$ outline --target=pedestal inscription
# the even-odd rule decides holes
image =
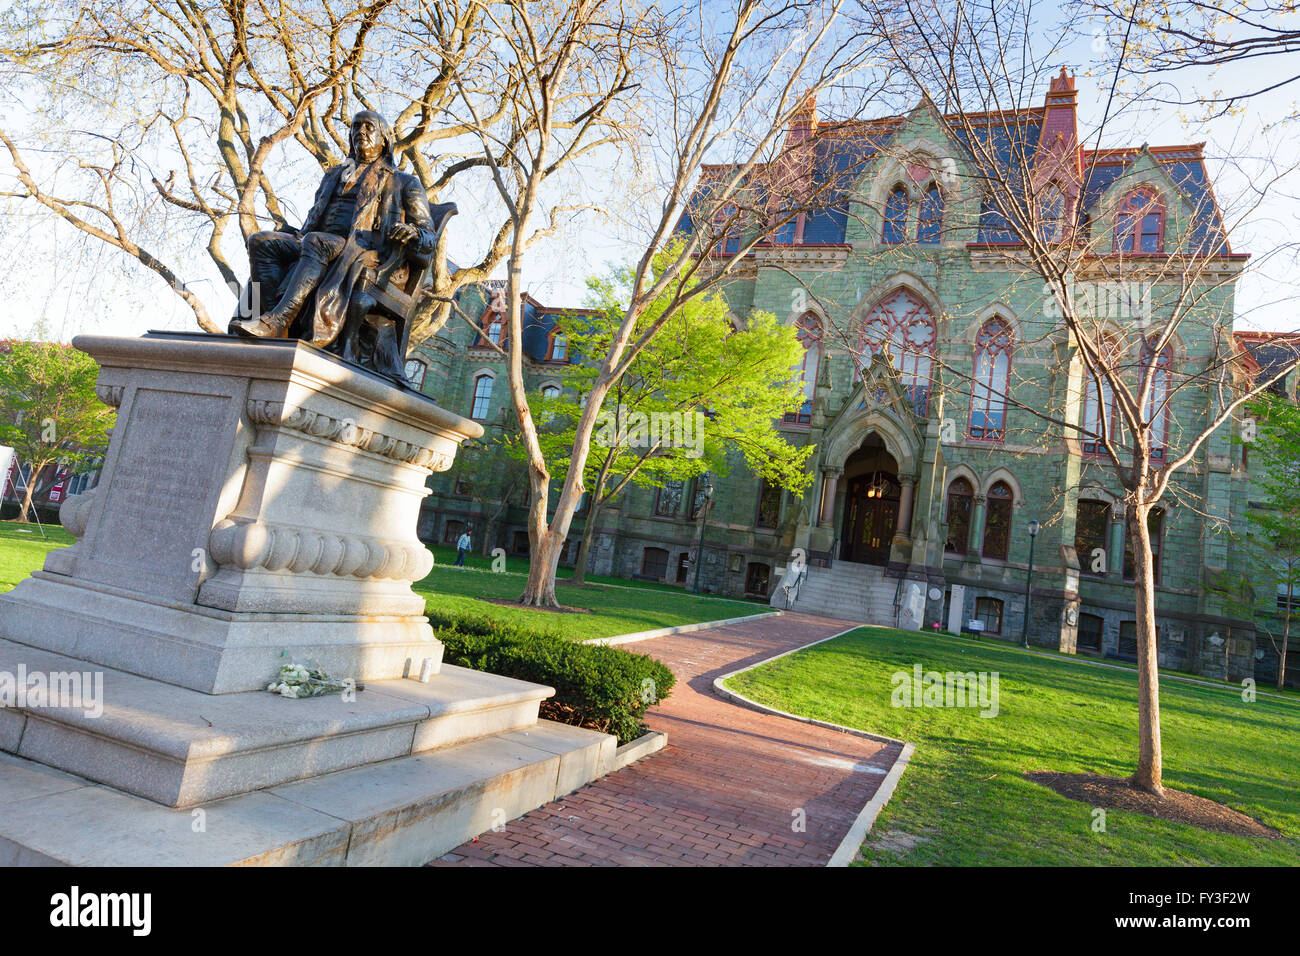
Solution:
[[[92,554],[94,560],[158,576],[153,589],[164,588],[175,598],[191,597],[199,576],[193,549],[203,546],[204,533],[210,525],[209,503],[222,477],[223,459],[214,455],[209,439],[219,434],[227,417],[231,398],[186,394],[138,388],[128,408],[123,410],[125,433],[111,485],[105,489],[100,520]],[[120,582],[127,587],[140,585],[128,579]]]

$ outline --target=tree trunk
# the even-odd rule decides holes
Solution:
[[[1139,752],[1138,767],[1131,779],[1133,787],[1159,796],[1163,795],[1158,670],[1153,560],[1148,524],[1150,504],[1130,504],[1134,524],[1133,537],[1135,565],[1136,621],[1138,684]]]
[[[575,565],[574,572],[570,579],[571,584],[580,585],[585,583],[585,574],[592,541],[594,537],[596,521],[600,510],[598,503],[600,491],[599,485],[597,489],[591,496],[589,511],[585,525]]]
[[[539,539],[530,534],[530,560],[528,576],[525,590],[520,599],[521,605],[557,608],[561,606],[555,595],[555,574],[564,541],[548,529]]]
[[[37,484],[40,475],[50,462],[50,459],[37,464],[33,462],[29,477],[25,484],[24,495],[20,509],[15,520],[22,522],[27,520],[27,516],[32,506],[32,502]],[[21,477],[20,469],[16,474]]]
[[[1292,581],[1288,581],[1287,590],[1287,605],[1284,616],[1284,630],[1278,665],[1276,686],[1279,690],[1284,689],[1286,662],[1289,638],[1289,631],[1291,619],[1291,611],[1294,585]]]

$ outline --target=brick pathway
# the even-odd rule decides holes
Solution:
[[[668,732],[668,746],[657,754],[607,776],[456,849],[430,865],[825,865],[898,756],[899,747],[744,708],[716,697],[712,685],[719,676],[853,626],[846,622],[789,613],[779,617],[641,642],[629,648],[654,655],[670,666],[679,679],[669,698],[646,717],[651,729]],[[794,830],[795,810],[803,810],[805,832]]]

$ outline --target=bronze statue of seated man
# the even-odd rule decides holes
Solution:
[[[241,302],[253,303],[252,315],[234,317],[228,327],[233,334],[265,338],[293,335],[403,383],[406,345],[422,279],[430,262],[441,226],[455,210],[453,203],[437,207],[438,224],[418,178],[396,169],[393,131],[377,113],[362,110],[351,123],[348,160],[326,171],[302,229],[259,232],[248,238],[251,288]],[[274,301],[272,308],[259,311],[261,301]]]

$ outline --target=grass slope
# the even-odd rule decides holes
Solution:
[[[492,604],[492,600],[516,601],[524,589],[525,579],[522,575],[436,566],[429,576],[414,585],[416,591],[427,598],[430,608],[483,613],[514,623],[556,631],[575,641],[706,621],[719,620],[766,612],[770,608],[754,603],[699,597],[677,590],[591,584],[580,587],[568,587],[558,583],[555,596],[564,606],[584,609],[590,613],[558,613]]]
[[[40,569],[48,552],[74,543],[75,539],[59,526],[45,526],[43,537],[36,523],[0,522],[0,594],[10,590],[34,571]]]
[[[727,686],[768,706],[914,742],[916,753],[863,848],[864,863],[922,865],[1298,865],[1300,857],[1300,705],[1283,700],[1242,701],[1240,692],[1164,680],[1161,685],[1164,784],[1221,802],[1282,831],[1283,839],[1251,839],[1209,832],[1132,813],[1108,810],[1105,832],[1094,832],[1092,808],[1023,779],[1027,771],[1093,772],[1122,778],[1132,772],[1137,749],[1136,676],[1128,671],[1034,656],[1004,645],[882,628],[863,628],[732,678]],[[892,674],[911,670],[918,661],[925,670],[999,672],[999,712],[995,718],[981,718],[977,709],[891,707]]]

